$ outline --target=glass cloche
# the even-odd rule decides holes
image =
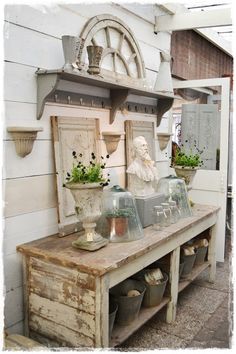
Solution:
[[[162,193],[165,195],[165,200],[166,202],[175,201],[180,212],[181,217],[187,217],[192,216],[192,212],[189,201],[186,185],[183,179],[176,177],[177,176],[169,175],[171,176],[161,178],[158,182],[157,187],[157,192]]]
[[[103,220],[106,221],[110,240],[112,242],[122,242],[133,241],[139,239],[143,237],[143,231],[142,227],[137,211],[134,198],[131,193],[117,185],[116,185],[111,188],[104,190],[103,195],[103,203],[102,212]]]

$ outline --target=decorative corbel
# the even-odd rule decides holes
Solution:
[[[160,150],[163,151],[167,146],[170,139],[170,137],[174,134],[166,133],[157,133],[157,136],[159,144]]]
[[[119,142],[121,138],[122,137],[120,136],[125,134],[125,132],[102,132],[103,137],[105,142],[107,151],[109,155],[116,151]]]
[[[35,140],[38,132],[43,131],[43,127],[8,127],[7,130],[12,135],[15,145],[16,152],[18,156],[23,157],[31,153],[33,146]]]

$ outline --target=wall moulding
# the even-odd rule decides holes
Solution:
[[[14,141],[15,145],[16,152],[18,156],[23,157],[24,157],[32,152],[33,146],[35,140],[37,136],[37,133],[43,131],[43,127],[18,127],[14,126],[16,127],[8,127],[7,130],[11,135]]]
[[[125,135],[125,132],[114,132],[106,131],[101,133],[104,139],[105,145],[106,143],[106,148],[109,155],[116,151],[117,147],[122,135]]]

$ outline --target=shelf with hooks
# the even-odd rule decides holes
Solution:
[[[37,119],[40,119],[43,113],[44,107],[47,102],[53,102],[71,105],[86,106],[101,108],[110,108],[110,125],[114,121],[116,114],[119,108],[130,110],[136,112],[155,114],[157,118],[157,126],[159,126],[163,114],[171,108],[174,99],[174,95],[148,90],[144,84],[140,85],[135,84],[135,79],[133,85],[128,82],[118,80],[114,81],[105,79],[100,75],[90,75],[86,72],[81,72],[78,70],[44,70],[40,69],[36,71],[37,77]],[[82,90],[83,85],[105,89],[109,90],[108,97],[99,97],[96,95],[85,95],[82,93],[68,91],[68,82],[75,84]],[[148,99],[150,99],[150,103],[145,103]],[[134,95],[136,99],[134,101]]]

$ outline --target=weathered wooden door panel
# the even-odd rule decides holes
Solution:
[[[216,169],[216,154],[218,133],[218,119],[217,121],[218,112],[217,105],[211,104],[184,104],[182,107],[181,125],[181,129],[182,141],[187,151],[193,150],[194,154],[195,152],[194,143],[201,150],[203,150],[203,154],[200,156],[204,164],[202,167],[203,169],[212,170]]]
[[[52,121],[54,146],[55,162],[57,178],[58,211],[59,225],[59,235],[64,236],[78,230],[78,221],[74,209],[74,201],[70,192],[70,191],[63,187],[63,184],[66,180],[66,174],[71,168],[73,160],[72,152],[76,151],[78,157],[81,153],[80,159],[82,163],[88,164],[90,160],[92,151],[96,156],[100,156],[99,137],[99,119],[94,119],[71,117],[51,117]]]
[[[194,202],[205,204],[210,204],[220,206],[220,210],[216,230],[216,253],[217,261],[224,262],[225,234],[226,212],[227,184],[228,156],[228,144],[229,112],[230,84],[229,78],[214,78],[216,79],[197,80],[174,82],[174,88],[183,89],[203,89],[205,93],[207,87],[219,88],[220,96],[220,105],[218,109],[213,108],[216,104],[202,105],[196,105],[200,108],[186,107],[182,106],[186,113],[190,118],[189,129],[185,129],[184,121],[183,127],[186,131],[183,136],[183,139],[188,140],[189,136],[192,139],[197,136],[198,126],[194,120],[198,116],[200,126],[202,131],[198,139],[196,139],[201,147],[206,147],[206,151],[203,156],[207,164],[207,169],[202,169],[198,170],[193,182],[193,188],[190,192],[190,196]],[[217,168],[210,169],[213,165],[216,166],[214,154],[219,147],[220,159]],[[199,108],[199,114],[196,113]]]

